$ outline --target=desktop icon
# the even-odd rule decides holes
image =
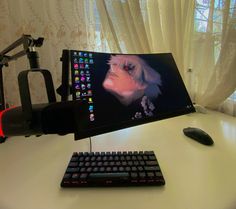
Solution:
[[[88,89],[91,89],[91,83],[88,83],[87,86]]]
[[[81,79],[82,82],[86,82],[84,81],[86,80],[84,76],[82,76]]]
[[[94,108],[94,106],[93,105],[89,105],[89,111],[92,112],[93,112]]]
[[[91,81],[90,76],[87,76],[86,79],[87,82],[90,82]]]
[[[84,90],[86,89],[86,86],[83,84],[81,84],[81,89]]]
[[[80,58],[79,61],[79,63],[84,63],[84,59],[82,58]]]
[[[76,84],[78,85],[75,85],[75,89],[78,90],[80,89],[80,85]]]
[[[92,96],[92,91],[90,90],[88,90],[87,94],[88,96]]]
[[[79,65],[80,69],[84,69],[85,68],[84,64],[81,64]]]
[[[90,115],[90,121],[94,121],[95,119],[94,114],[92,112]]]
[[[79,65],[77,63],[75,64],[74,65],[74,69],[78,69]]]
[[[85,72],[82,70],[81,69],[80,75],[83,76],[85,75]]]
[[[78,59],[76,58],[74,58],[74,63],[78,63]]]
[[[89,96],[88,101],[89,103],[93,103],[93,99],[90,97]]]
[[[77,70],[76,69],[74,74],[76,75],[79,75],[79,71]]]
[[[81,93],[78,91],[76,93],[76,98],[80,98]]]

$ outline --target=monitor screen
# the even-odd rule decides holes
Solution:
[[[81,121],[81,125],[78,128],[78,132],[76,135],[76,139],[92,136],[108,132],[159,120],[189,113],[194,112],[195,110],[183,82],[171,53],[147,54],[121,54],[101,53],[89,51],[69,50],[71,76],[72,82],[72,90],[73,100],[82,101],[87,104],[87,113],[86,120]]]

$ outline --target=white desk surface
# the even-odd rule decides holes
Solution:
[[[52,135],[26,138],[22,137],[15,137],[9,138],[6,143],[0,144],[0,209],[72,209],[79,208],[87,209],[91,208],[102,209],[174,209],[236,209],[236,119],[218,112],[208,111],[208,114],[195,113],[174,118],[151,123],[97,136],[92,138],[93,151],[99,151],[154,150],[162,169],[166,182],[165,187],[135,187],[113,188],[60,188],[60,183],[70,158],[74,151],[89,151],[89,139],[74,141],[72,135],[63,136]],[[199,144],[183,135],[182,129],[189,126],[198,127],[209,133],[215,141],[215,145],[211,147]]]

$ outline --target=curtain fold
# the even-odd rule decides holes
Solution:
[[[192,28],[194,9],[194,1],[182,0],[176,1],[168,0],[164,1],[150,0],[115,0],[117,1],[109,0],[97,0],[97,3],[103,2],[103,3],[107,9],[106,16],[111,22],[105,27],[113,28],[116,34],[116,40],[106,33],[108,42],[118,42],[121,48],[121,52],[126,53],[146,53],[171,52],[174,56],[183,78],[186,74],[190,60],[188,56],[183,56],[189,54],[190,48],[189,42],[184,40],[190,40]],[[104,12],[98,7],[100,16],[104,17]],[[189,17],[185,15],[189,13]],[[103,22],[101,22],[102,26]]]
[[[44,45],[39,50],[41,67],[49,69],[53,76],[55,87],[61,83],[61,68],[60,57],[63,49],[75,49],[129,53],[157,53],[172,52],[181,75],[194,102],[207,107],[224,110],[224,100],[235,91],[236,83],[236,62],[236,11],[236,0],[207,0],[133,0],[73,0],[69,1],[61,0],[43,0],[39,1],[29,0],[0,0],[0,45],[1,49],[13,42],[23,34],[30,34],[34,37],[45,37]],[[9,64],[9,67],[4,69],[5,94],[7,102],[15,105],[19,104],[19,98],[17,84],[17,76],[20,71],[28,68],[28,62],[25,57]],[[44,93],[38,90],[38,86],[42,86],[42,82],[33,76],[31,86],[34,91],[33,96],[36,103],[45,100]],[[198,19],[197,13],[199,4],[203,18],[199,32],[197,23]],[[233,103],[235,108],[235,100],[230,99]],[[229,100],[227,100],[228,108]]]
[[[117,36],[112,23],[111,20],[110,15],[109,17],[105,2],[104,0],[96,0],[96,2],[100,17],[102,25],[101,23],[101,27],[102,33],[106,38],[106,40],[110,40],[108,42],[109,49],[114,52],[121,52],[121,50]]]
[[[193,77],[194,77],[195,84],[192,89],[195,95],[194,101],[206,107],[214,109],[218,109],[221,105],[236,89],[236,45],[236,15],[235,1],[225,0],[223,4],[218,6],[223,6],[222,10],[216,7],[217,1],[211,0],[209,8],[209,14],[207,18],[207,28],[205,33],[195,33],[194,36],[195,40],[193,44],[194,46],[194,52],[193,56],[197,56],[193,64],[194,73]],[[218,18],[222,18],[222,23],[219,24]]]
[[[236,32],[234,29],[233,32],[228,32],[223,41],[222,46],[221,52],[218,60],[216,64],[213,68],[212,71],[213,71],[208,82],[207,83],[206,88],[202,95],[197,96],[197,101],[204,106],[207,106],[215,109],[216,108],[226,99],[230,96],[235,89],[236,85],[236,76],[232,76],[232,75],[236,75],[236,43],[232,43],[230,39],[234,33],[234,37],[236,37]]]

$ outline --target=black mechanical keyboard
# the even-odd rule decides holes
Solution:
[[[165,181],[163,176],[158,162],[154,152],[152,151],[132,151],[134,152],[129,151],[127,152],[74,152],[71,158],[61,183],[61,187],[80,187],[103,186],[149,186],[153,185],[157,186],[161,186],[165,184]]]

